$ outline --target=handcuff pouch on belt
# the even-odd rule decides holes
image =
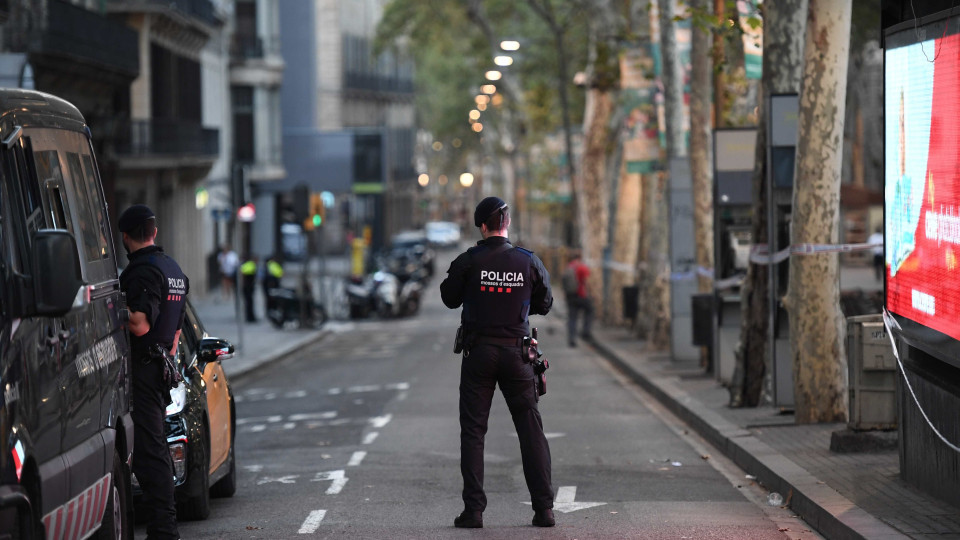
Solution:
[[[147,357],[149,362],[159,362],[162,367],[162,381],[165,389],[172,389],[176,387],[185,380],[177,367],[172,354],[160,344],[153,344],[148,349]]]

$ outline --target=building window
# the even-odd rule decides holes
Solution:
[[[252,87],[246,86],[233,86],[232,91],[232,104],[234,128],[234,160],[239,163],[252,163],[255,157],[254,120],[254,91]]]

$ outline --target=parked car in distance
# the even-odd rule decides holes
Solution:
[[[389,249],[389,257],[393,259],[403,258],[405,256],[415,261],[426,269],[428,277],[432,277],[435,270],[435,262],[436,254],[429,244],[426,233],[422,230],[409,230],[400,232],[392,237]]]
[[[452,222],[442,221],[426,222],[425,229],[427,239],[432,245],[443,248],[451,248],[455,247],[459,244],[461,237],[461,231],[459,225]]]
[[[0,538],[86,538],[133,539],[129,462],[133,446],[133,425],[130,415],[131,372],[129,340],[125,326],[129,316],[119,284],[114,239],[89,131],[81,114],[72,104],[51,95],[19,89],[0,89],[0,348],[0,380],[3,384],[0,407]]]
[[[170,392],[172,401],[166,411],[165,428],[173,464],[178,520],[203,520],[210,515],[210,497],[232,497],[236,489],[235,435],[236,417],[232,390],[220,362],[233,356],[234,346],[224,340],[208,336],[192,304],[188,300],[185,318],[177,353],[177,361],[185,381]],[[139,486],[135,484],[135,493],[139,494]]]

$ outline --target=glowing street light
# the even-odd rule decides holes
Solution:
[[[494,58],[494,62],[496,65],[504,67],[512,65],[514,61],[512,57],[504,55],[499,55]]]
[[[438,183],[442,186],[446,185],[448,182],[448,177],[445,175],[441,174],[438,178]]]
[[[475,132],[479,133],[483,130],[483,126],[481,122],[477,122],[472,125],[472,130]]]
[[[490,98],[489,96],[484,94],[480,94],[475,97],[475,101],[478,105],[482,104],[486,104],[490,102]]]
[[[481,115],[479,110],[475,109],[469,112],[469,118],[472,120],[477,120],[479,119]]]
[[[502,76],[501,72],[496,70],[490,70],[485,73],[485,77],[487,80],[494,81],[500,80]]]
[[[429,178],[428,174],[424,173],[420,174],[418,178],[418,182],[420,186],[425,187],[429,184]]]
[[[486,84],[481,86],[481,93],[491,95],[496,93],[496,86],[492,84]]]
[[[474,181],[474,177],[470,172],[466,172],[460,175],[460,182],[463,187],[470,187]]]
[[[513,40],[505,40],[500,43],[501,49],[505,51],[517,51],[520,47],[520,42]]]
[[[485,103],[481,103],[477,105],[477,109],[482,112],[486,110],[487,106]]]

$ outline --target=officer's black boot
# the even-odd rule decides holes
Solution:
[[[537,510],[531,523],[535,526],[540,527],[551,527],[555,526],[555,521],[552,509]]]
[[[454,523],[455,527],[460,528],[483,528],[482,516],[482,512],[464,510],[459,516],[455,518]]]

